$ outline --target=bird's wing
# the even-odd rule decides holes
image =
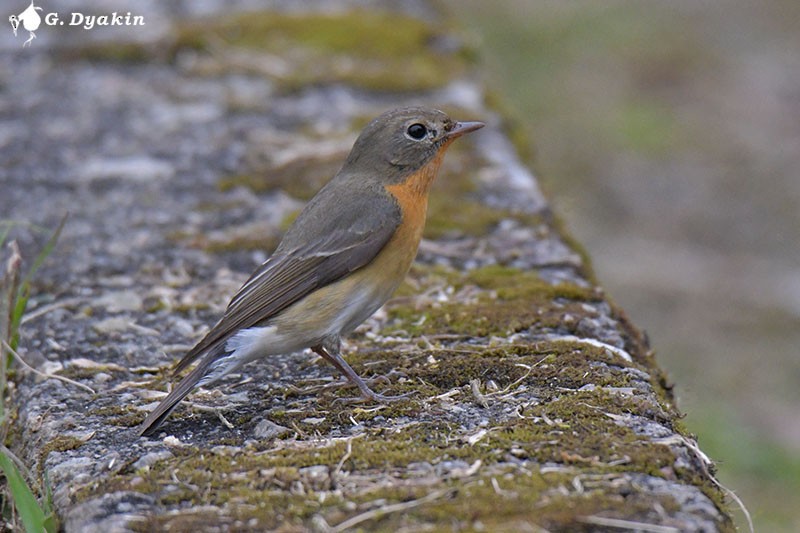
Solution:
[[[325,286],[366,265],[375,257],[390,239],[399,225],[401,218],[399,207],[390,196],[365,195],[359,199],[351,196],[347,199],[348,209],[325,202],[311,203],[298,218],[275,253],[255,271],[234,296],[222,318],[212,329],[176,366],[175,373],[180,372],[205,352],[225,342],[241,329],[255,326],[274,316],[318,288]],[[298,226],[303,228],[301,236],[297,230]]]

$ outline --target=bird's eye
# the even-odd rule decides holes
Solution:
[[[424,125],[419,123],[416,123],[409,126],[407,130],[407,134],[410,138],[418,141],[423,139],[427,133],[427,129]]]

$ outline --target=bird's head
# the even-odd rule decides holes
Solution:
[[[482,122],[459,122],[452,119],[445,113],[436,109],[420,107],[408,107],[389,111],[377,117],[366,126],[357,139],[345,164],[345,169],[366,171],[382,178],[389,183],[396,183],[402,181],[409,175],[424,167],[436,158],[454,139],[485,126]]]
[[[10,16],[9,17],[9,21],[12,27],[15,38],[17,35],[17,29],[19,25],[19,20],[16,15],[12,15]]]

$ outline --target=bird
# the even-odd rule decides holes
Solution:
[[[41,11],[43,7],[35,6],[33,0],[31,0],[30,4],[23,12],[18,15],[11,15],[9,18],[15,38],[17,36],[17,32],[20,22],[22,22],[24,29],[30,32],[28,40],[23,43],[23,47],[30,44],[31,42],[36,36],[34,32],[38,29],[41,23],[41,17],[37,12],[37,10]]]
[[[375,393],[341,356],[341,340],[382,306],[403,281],[417,253],[425,223],[429,191],[449,145],[458,138],[485,126],[479,121],[456,121],[440,110],[426,107],[406,107],[387,111],[371,121],[360,133],[340,170],[309,201],[286,232],[273,254],[257,268],[232,298],[224,314],[210,330],[175,366],[175,376],[199,359],[198,363],[145,418],[138,435],[152,436],[181,400],[197,387],[210,385],[255,359],[311,348],[355,385],[364,399],[384,403],[398,398]]]

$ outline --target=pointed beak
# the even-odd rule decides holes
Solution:
[[[447,139],[450,140],[457,138],[463,135],[479,129],[486,125],[482,122],[474,121],[472,122],[456,122],[454,127],[446,134]]]

